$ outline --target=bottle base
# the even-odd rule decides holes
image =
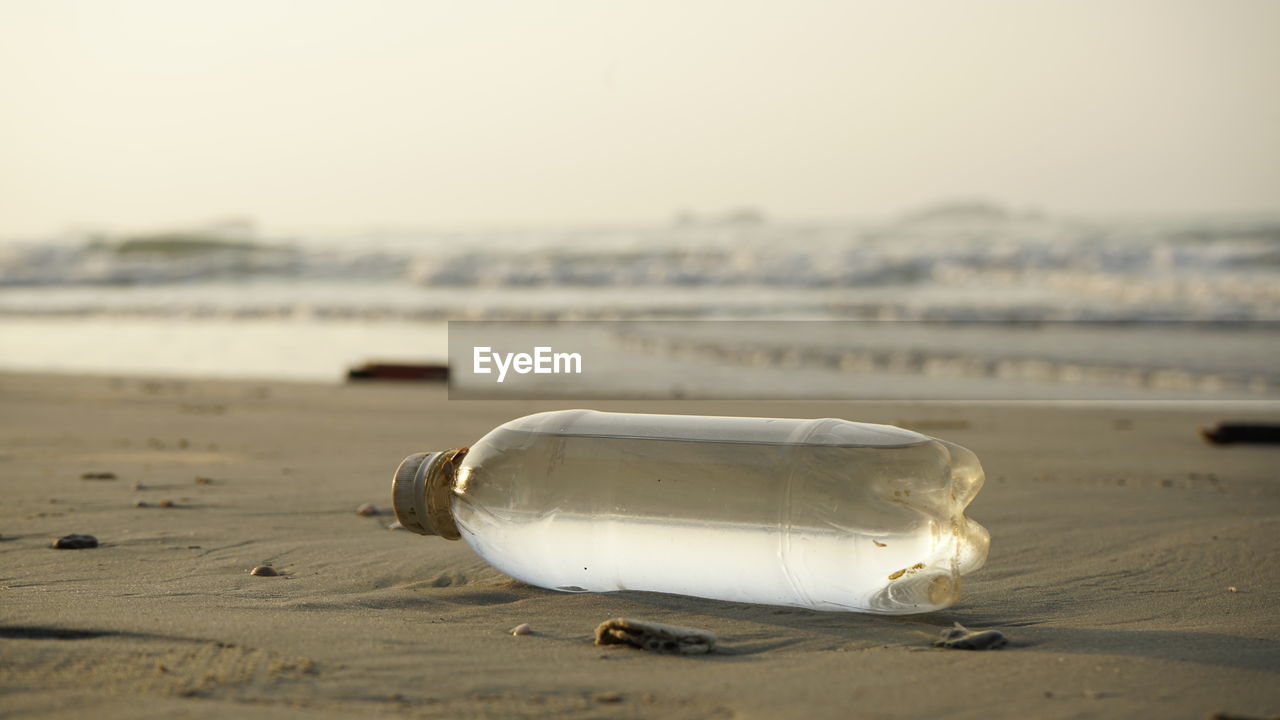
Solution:
[[[918,573],[892,582],[870,599],[869,608],[871,612],[882,614],[913,614],[940,610],[951,606],[959,599],[960,591],[959,579],[947,574],[937,573]]]

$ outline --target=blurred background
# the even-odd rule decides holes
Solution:
[[[1264,0],[766,2],[220,0],[0,0],[0,370],[337,381],[361,361],[443,362],[449,319],[866,320],[816,335],[717,332],[713,350],[693,353],[703,371],[732,363],[734,384],[753,385],[743,366],[803,378],[809,393],[870,376],[937,398],[1030,397],[1276,401],[1280,393],[1280,92],[1280,4]],[[638,369],[689,351],[690,337],[682,335],[619,344]],[[802,346],[837,352],[805,370]]]

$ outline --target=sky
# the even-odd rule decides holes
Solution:
[[[0,236],[35,235],[76,228],[141,229],[186,226],[227,217],[252,217],[267,230],[663,222],[681,210],[710,214],[748,205],[783,219],[891,215],[942,200],[977,198],[1052,212],[1113,215],[1272,212],[1280,210],[1280,3],[1269,0],[901,0],[866,1],[468,0],[0,0]]]

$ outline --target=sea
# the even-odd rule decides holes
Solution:
[[[0,370],[135,376],[237,378],[340,383],[362,362],[443,363],[449,359],[449,321],[560,323],[619,321],[645,330],[620,334],[610,362],[627,364],[581,388],[584,394],[964,400],[1276,402],[1280,392],[1280,216],[1157,219],[1064,217],[981,204],[951,204],[884,220],[777,220],[750,213],[633,225],[402,230],[266,235],[239,221],[186,230],[127,235],[84,232],[0,241]]]

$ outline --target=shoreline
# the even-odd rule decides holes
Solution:
[[[0,320],[0,346],[6,347],[0,371],[290,381],[301,379],[340,383],[350,369],[367,363],[454,364],[454,387],[476,395],[520,391],[526,396],[607,398],[611,397],[804,399],[939,400],[975,401],[1154,400],[1280,402],[1280,377],[1266,358],[1280,352],[1280,335],[1216,328],[1152,326],[1137,328],[1074,324],[1058,326],[971,325],[925,326],[918,323],[835,321],[705,321],[524,323],[520,322],[449,323],[195,320],[167,319]],[[499,347],[510,353],[543,344],[581,355],[585,372],[571,376],[520,376],[499,387],[488,376],[471,374],[472,358],[463,352],[469,345]]]
[[[379,387],[423,391],[439,390],[447,402],[468,403],[549,403],[557,407],[586,403],[715,403],[719,404],[764,403],[833,403],[853,406],[882,407],[917,407],[1065,409],[1202,413],[1211,412],[1280,417],[1280,397],[1245,398],[1137,398],[1131,397],[1109,398],[1092,397],[1019,399],[1015,398],[870,398],[864,399],[797,396],[736,396],[709,393],[705,396],[687,394],[682,390],[665,397],[653,391],[620,389],[616,390],[581,391],[573,394],[558,390],[530,390],[524,393],[508,390],[490,393],[468,388],[451,388],[447,381],[352,380],[342,375],[328,380],[311,377],[284,378],[272,376],[199,375],[132,370],[126,371],[32,370],[21,368],[0,368],[0,379],[9,378],[19,383],[27,379],[39,382],[61,380],[73,383],[88,381],[123,387],[131,383],[156,388],[160,385],[179,387],[206,384],[327,388],[346,387]]]

